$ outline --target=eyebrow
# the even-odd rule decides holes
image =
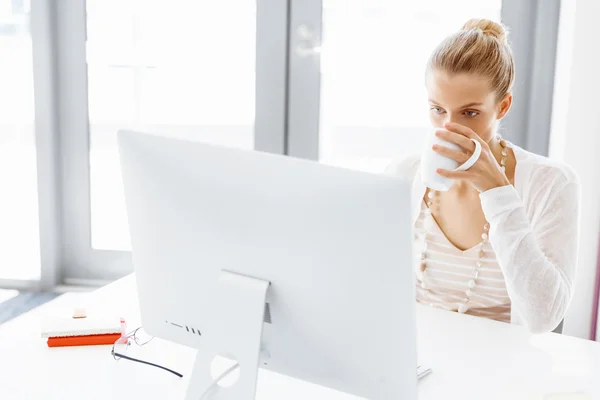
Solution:
[[[466,104],[459,108],[461,108],[462,109],[475,106],[480,106],[484,104],[482,103],[477,102],[474,102]],[[432,103],[438,104],[440,103],[432,99],[429,99],[429,102]]]

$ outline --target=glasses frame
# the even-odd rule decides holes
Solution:
[[[132,343],[134,343],[139,346],[143,346],[147,344],[152,341],[155,337],[151,337],[147,340],[142,340],[137,334],[142,328],[141,326],[124,336],[123,336],[116,340],[114,344],[112,345],[111,354],[116,361],[123,359],[147,365],[155,367],[164,370],[173,374],[181,378],[184,376],[182,374],[164,366],[126,355],[127,350]],[[119,352],[114,348],[119,344],[125,344],[126,346],[124,352]]]

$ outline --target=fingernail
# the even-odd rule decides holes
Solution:
[[[441,137],[442,133],[438,131],[437,130],[435,134],[437,137]]]
[[[436,144],[434,144],[432,147],[433,150],[436,150],[440,147]]]

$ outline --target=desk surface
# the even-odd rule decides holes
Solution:
[[[433,373],[419,382],[419,400],[462,399],[480,399],[543,400],[548,393],[583,392],[591,398],[600,398],[600,343],[555,334],[533,335],[521,327],[429,308],[417,305],[419,363],[432,367]],[[130,327],[139,325],[139,314],[133,277],[128,277],[90,294],[67,294],[0,327],[0,397],[13,400],[121,399],[183,399],[187,383],[186,378],[181,379],[157,369],[126,361],[117,362],[113,359],[107,346],[50,349],[40,337],[40,323],[46,315],[69,311],[85,295],[90,313],[99,310],[128,318]],[[357,398],[270,372],[260,370],[257,399],[265,400],[325,398],[335,400]],[[163,364],[189,376],[194,358],[194,350],[156,339],[143,348],[131,347],[131,355]]]

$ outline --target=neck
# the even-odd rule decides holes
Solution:
[[[503,148],[497,138],[497,135],[494,134],[491,139],[488,143],[488,145],[499,165],[502,158],[502,152]]]

